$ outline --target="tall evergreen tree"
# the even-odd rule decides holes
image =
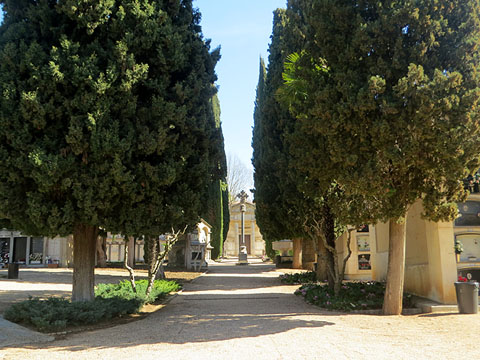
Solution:
[[[270,242],[287,238],[298,237],[299,221],[292,221],[295,212],[290,212],[290,208],[287,204],[287,195],[283,193],[284,188],[282,183],[288,179],[288,155],[284,150],[282,139],[282,128],[289,120],[290,114],[277,103],[276,92],[283,82],[282,80],[283,62],[288,54],[284,40],[284,34],[287,20],[284,9],[277,9],[274,13],[273,28],[269,50],[269,56],[268,73],[263,58],[260,59],[259,75],[254,114],[254,125],[252,138],[254,175],[256,214],[256,221],[266,242],[268,255],[273,256]],[[295,191],[293,187],[288,191]]]
[[[214,94],[215,64],[219,56],[218,51],[209,52],[209,43],[203,39],[199,24],[200,14],[193,9],[190,0],[157,1],[115,0],[56,1],[0,0],[6,14],[0,33],[0,218],[7,219],[14,228],[28,233],[49,236],[74,234],[74,262],[73,301],[91,300],[93,296],[93,272],[95,256],[95,241],[99,227],[129,235],[156,236],[198,221],[209,176],[209,143],[211,111],[210,100]]]
[[[431,220],[452,220],[456,215],[456,202],[466,198],[460,179],[478,167],[479,147],[479,118],[477,109],[479,97],[479,74],[480,4],[479,0],[457,1],[376,1],[372,0],[352,1],[315,0],[301,9],[305,24],[304,33],[307,45],[303,51],[290,59],[290,75],[287,79],[288,86],[295,91],[290,102],[291,109],[298,119],[294,138],[297,170],[319,185],[329,183],[335,179],[344,192],[364,196],[364,205],[350,211],[360,218],[365,216],[390,223],[389,263],[384,308],[384,314],[400,314],[402,309],[403,278],[405,259],[405,220],[408,209],[418,198],[423,201],[424,217]]]
[[[212,99],[212,118],[214,121],[210,138],[210,148],[211,176],[208,194],[208,199],[205,219],[209,222],[212,227],[211,242],[212,248],[212,258],[217,259],[223,252],[225,211],[228,213],[229,209],[223,206],[224,192],[228,191],[226,184],[227,168],[227,163],[224,148],[224,140],[221,125],[221,111],[220,104],[217,94]]]

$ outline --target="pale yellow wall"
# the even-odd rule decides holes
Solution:
[[[375,267],[376,260],[375,257],[376,253],[375,232],[375,227],[371,226],[370,225],[368,233],[362,233],[352,232],[351,239],[351,247],[352,253],[346,265],[345,272],[345,279],[352,280],[368,280],[372,279],[372,274]],[[347,248],[348,235],[345,233],[337,240],[336,247],[338,254],[338,259],[340,266],[343,262],[344,258],[348,255]],[[358,255],[366,254],[370,255],[370,259],[372,270],[360,270],[358,264]],[[370,245],[370,251],[364,252],[358,250],[357,240],[360,238],[368,238]]]
[[[385,281],[387,273],[388,259],[389,237],[389,223],[377,223],[375,226],[375,239],[376,251],[374,255],[375,257],[375,264],[372,268],[372,279],[378,281]]]
[[[420,203],[412,205],[407,216],[406,243],[405,284],[405,290],[411,293],[423,296],[427,296],[430,292],[431,288],[430,279],[430,270],[428,253],[427,224],[421,217],[422,207]]]
[[[405,290],[411,293],[447,304],[456,304],[456,298],[454,286],[457,276],[456,262],[453,245],[454,233],[453,222],[446,222],[435,223],[423,220],[421,216],[423,209],[420,201],[411,207],[407,216],[405,282]],[[352,241],[352,255],[346,266],[346,279],[370,279],[382,281],[386,279],[388,262],[389,228],[389,223],[379,223],[370,227],[369,237],[372,271],[358,270],[358,254],[362,254],[357,249],[356,237],[364,235],[363,233],[353,234]],[[347,235],[343,235],[337,242],[337,251],[339,251],[339,262],[343,259]]]
[[[453,244],[454,235],[453,228],[453,222],[440,222],[436,223],[424,220],[420,217],[423,210],[422,204],[419,200],[410,209],[407,218],[407,238],[406,257],[405,280],[405,290],[414,294],[447,304],[456,304],[456,298],[454,286],[457,276],[456,263]]]
[[[238,256],[239,246],[239,237],[241,234],[241,220],[240,203],[235,203],[230,206],[230,222],[228,234],[224,246],[225,255],[230,256]],[[250,235],[251,241],[251,255],[256,256],[262,256],[265,251],[265,243],[255,220],[255,205],[247,202],[246,204],[245,221],[245,235]]]
[[[428,250],[427,241],[425,241],[427,234],[427,222],[422,219],[421,216],[423,209],[420,203],[418,202],[411,207],[408,212],[407,219],[406,240],[407,238],[406,255],[406,262],[410,265],[423,265],[428,264]]]

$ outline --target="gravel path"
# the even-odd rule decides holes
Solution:
[[[186,285],[185,290],[164,308],[143,320],[111,328],[73,335],[65,339],[44,344],[0,349],[0,359],[210,359],[351,359],[359,357],[371,359],[454,359],[471,357],[480,355],[475,340],[480,332],[480,315],[436,314],[391,317],[367,315],[352,315],[323,311],[304,302],[302,298],[292,295],[297,286],[279,286],[278,275],[271,266],[258,263],[247,266],[235,266],[233,262],[211,266],[209,273]]]

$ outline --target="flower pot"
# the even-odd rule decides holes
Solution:
[[[57,263],[50,263],[52,264],[47,264],[47,267],[50,268],[58,268],[59,266],[59,264]]]

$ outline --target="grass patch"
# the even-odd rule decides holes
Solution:
[[[95,300],[90,302],[72,302],[68,299],[52,297],[45,300],[34,298],[12,305],[5,311],[4,318],[10,321],[30,326],[41,332],[54,332],[63,331],[68,327],[94,324],[99,322],[126,315],[139,313],[143,305],[154,302],[164,297],[171,292],[180,289],[180,285],[173,281],[156,280],[151,295],[146,299],[145,292],[147,285],[147,280],[136,281],[137,293],[133,293],[129,281],[122,281],[117,284],[100,284],[95,290]]]
[[[385,283],[372,281],[366,282],[357,282],[345,283],[340,290],[339,294],[335,296],[333,290],[329,289],[328,285],[314,284],[306,284],[301,286],[294,294],[304,297],[305,301],[314,305],[331,310],[346,311],[376,309],[382,309],[385,290]],[[403,297],[403,308],[409,308],[413,307],[412,295],[405,293]]]
[[[312,271],[310,272],[303,272],[288,274],[280,275],[280,281],[284,284],[302,284],[316,282],[316,273]]]

